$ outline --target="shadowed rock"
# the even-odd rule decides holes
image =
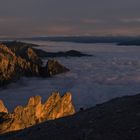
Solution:
[[[64,52],[63,51],[57,52],[47,52],[40,49],[34,49],[34,50],[39,57],[47,57],[51,58],[58,57],[80,57],[89,56],[93,56],[91,55],[80,52],[76,50],[71,50]]]
[[[8,113],[8,112],[4,106],[3,102],[0,108],[2,112],[5,112],[4,114],[2,113],[0,115],[0,121],[1,119],[0,126],[0,133],[4,133],[8,132],[22,129],[27,128],[31,126],[42,122],[48,120],[54,120],[54,119],[67,116],[72,115],[76,112],[72,103],[71,93],[67,93],[63,96],[61,97],[59,93],[56,92],[52,94],[44,104],[41,103],[41,97],[39,96],[32,97],[30,98],[28,103],[25,107],[23,106],[18,106],[14,109],[13,113]]]
[[[59,62],[55,60],[48,60],[46,67],[46,70],[49,76],[50,76],[62,73],[69,71],[69,69],[68,69],[60,64],[61,63],[57,63]]]

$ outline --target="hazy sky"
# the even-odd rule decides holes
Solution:
[[[140,0],[0,0],[0,37],[11,36],[28,36],[61,35],[140,35]]]

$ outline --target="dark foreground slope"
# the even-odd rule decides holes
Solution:
[[[117,98],[110,101],[106,103],[99,105],[96,106],[90,109],[81,111],[78,113],[74,115],[69,117],[63,118],[53,121],[49,121],[22,131],[6,134],[0,137],[0,140],[139,140],[140,138],[140,95],[136,95],[134,96],[126,96],[121,98]]]

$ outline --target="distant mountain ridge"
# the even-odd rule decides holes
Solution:
[[[130,42],[133,41],[132,45],[133,44],[135,44],[135,40],[137,42],[139,41],[140,43],[140,36],[135,37],[116,36],[45,36],[47,37],[43,36],[45,37],[38,37],[26,38],[23,39],[27,40],[42,41],[49,41],[62,42],[66,42],[81,43],[114,43],[118,44],[124,42],[124,44],[130,41]]]

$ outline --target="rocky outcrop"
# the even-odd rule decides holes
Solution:
[[[47,120],[53,120],[57,118],[73,115],[75,112],[74,105],[73,107],[71,93],[67,93],[63,96],[61,97],[59,93],[55,92],[56,93],[52,93],[52,94],[44,104],[41,103],[41,97],[39,96],[31,97],[29,100],[28,104],[25,106],[18,106],[14,109],[13,113],[8,113],[6,109],[3,104],[0,106],[0,111],[2,112],[0,115],[0,121],[1,119],[0,126],[0,133],[4,133],[8,132],[22,129],[27,128],[33,125],[43,122]],[[4,112],[6,113],[3,113]]]
[[[69,71],[69,69],[68,69],[60,64],[61,63],[57,63],[59,62],[55,60],[48,60],[48,61],[46,65],[46,70],[49,76],[50,76],[62,73]]]
[[[7,113],[8,113],[8,111],[4,104],[2,100],[0,100],[0,112]]]
[[[91,56],[93,55],[91,55],[80,52],[76,50],[71,50],[64,52],[63,51],[57,52],[47,52],[40,49],[34,49],[34,50],[38,56],[43,57],[41,58],[46,57],[52,58],[59,57],[80,57],[89,56],[87,57]]]
[[[13,52],[4,45],[0,45],[0,85],[2,85],[6,82],[12,79],[10,78],[15,76],[14,75],[16,72],[17,71],[16,66],[17,62],[17,58]]]
[[[3,44],[9,48],[13,53],[15,53],[16,56],[19,56],[27,61],[29,61],[35,64],[42,65],[42,61],[35,51],[33,50],[36,50],[32,47],[37,45],[33,44],[25,43],[21,42],[13,41],[8,41],[6,42],[2,42],[2,44]]]
[[[2,44],[0,44],[0,86],[2,86],[14,81],[15,81],[21,77],[22,76],[37,76],[46,77],[61,73],[66,72],[69,70],[63,66],[56,61],[52,60],[49,60],[46,66],[42,66],[42,60],[38,56],[33,49],[33,48],[28,47],[23,45],[24,46],[15,46],[17,47],[12,46],[8,47]]]
[[[74,115],[59,119],[51,121],[48,121],[32,127],[18,132],[15,132],[1,136],[0,135],[0,140],[139,140],[140,138],[140,94],[137,94],[139,95],[120,97],[122,98],[117,98],[105,103],[96,105],[95,107],[88,109],[86,109],[77,113]]]
[[[29,60],[34,63],[40,65],[42,65],[42,60],[41,60],[39,56],[38,58],[38,56],[34,50],[32,49],[34,48],[29,48],[26,50],[26,54],[24,56],[26,59],[27,60]],[[26,56],[27,57],[25,57],[25,56]]]
[[[16,54],[10,50],[7,46],[1,44],[0,47],[0,86],[4,85],[12,81],[15,81],[22,75],[28,76],[33,75],[39,75],[39,69],[40,65],[37,64],[32,61],[28,61],[19,56],[16,56]]]

